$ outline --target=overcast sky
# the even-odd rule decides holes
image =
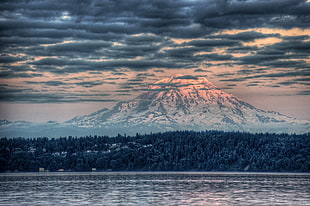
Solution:
[[[25,120],[37,122],[52,120],[65,121],[77,115],[86,114],[105,107],[111,108],[119,100],[129,100],[145,90],[149,84],[177,73],[198,76],[204,76],[220,88],[235,95],[261,109],[277,111],[287,115],[301,119],[310,119],[310,0],[304,0],[24,0],[2,0],[0,4],[0,45],[1,49],[0,92],[0,119],[17,120]]]

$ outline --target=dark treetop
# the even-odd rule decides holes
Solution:
[[[276,134],[264,133],[256,134],[233,132],[205,131],[206,132],[179,131],[171,132],[132,136],[120,135],[112,138],[105,136],[68,137],[52,139],[46,138],[35,138],[31,139],[19,138],[10,139],[4,138],[0,139],[0,171],[21,171],[25,172],[32,171],[39,171],[39,167],[51,171],[91,171],[93,167],[98,171],[187,171],[247,171],[270,172],[310,172],[310,133],[300,135]]]

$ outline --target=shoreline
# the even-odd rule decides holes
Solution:
[[[102,171],[90,172],[92,171],[86,172],[75,172],[70,171],[66,172],[8,172],[0,173],[0,176],[22,176],[26,175],[39,176],[60,175],[145,175],[149,174],[154,175],[167,174],[167,175],[171,174],[171,175],[175,174],[186,175],[224,175],[222,176],[229,175],[227,176],[234,175],[263,175],[261,176],[268,175],[279,176],[283,175],[288,176],[310,176],[310,173],[294,172],[245,172],[237,171],[233,172],[215,171]]]

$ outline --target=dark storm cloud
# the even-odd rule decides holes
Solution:
[[[0,56],[0,64],[2,63],[4,64],[13,63],[27,59],[24,57],[18,57],[3,55],[5,56]]]
[[[310,86],[310,78],[308,77],[304,78],[299,78],[286,81],[284,81],[277,84],[284,85],[295,85],[293,84],[305,85]]]
[[[242,69],[236,72],[240,75],[249,75],[253,74],[266,73],[266,71],[257,69]]]
[[[296,94],[299,95],[310,95],[310,91],[306,90],[307,91],[302,91]]]
[[[163,61],[156,61],[152,58],[163,46],[170,45],[172,42],[158,36],[142,35],[144,36],[128,37],[118,44],[113,46],[111,42],[103,41],[82,41],[59,44],[42,48],[38,46],[29,48],[29,54],[40,56],[61,56],[65,58],[45,58],[35,62],[30,62],[30,64],[37,65],[54,65],[58,66],[73,65],[82,66],[84,71],[91,67],[98,67],[96,68],[104,67],[109,70],[119,67],[127,67],[133,69],[137,67],[140,68],[151,62],[153,63],[153,67],[162,67],[166,64],[168,68],[177,66],[178,65],[172,66],[173,62],[169,62],[163,63]],[[144,57],[144,59],[132,61],[128,61],[127,59],[133,59],[137,57]],[[75,57],[84,57],[83,61],[71,59]],[[101,60],[104,59],[110,60],[105,62],[91,61],[94,60]],[[95,69],[90,68],[91,71]]]
[[[65,37],[63,32],[67,30],[73,30],[73,36],[75,31],[86,31],[92,33],[123,33],[127,34],[140,33],[144,31],[156,31],[155,28],[164,28],[160,31],[169,31],[170,27],[190,25],[191,21],[189,17],[192,11],[189,10],[191,5],[185,1],[146,1],[142,2],[138,1],[96,1],[96,0],[84,2],[85,1],[43,1],[17,2],[7,2],[2,5],[3,11],[2,16],[9,19],[0,26],[5,29],[24,29],[28,28],[37,29],[43,29],[52,28],[61,33],[62,37]],[[13,15],[16,13],[20,14],[20,16]]]
[[[74,83],[77,85],[88,88],[100,85],[102,85],[105,83],[101,81],[86,81],[82,82]]]
[[[26,78],[39,77],[43,77],[44,75],[40,73],[31,73],[19,72],[8,70],[10,71],[0,71],[0,79],[3,78],[3,79],[16,78]]]
[[[81,42],[67,43],[62,44],[54,45],[56,46],[51,46],[46,49],[48,53],[56,54],[58,53],[62,54],[64,52],[75,52],[77,51],[83,53],[87,53],[94,52],[103,48],[105,48],[111,46],[111,42],[93,41],[85,41]]]
[[[249,83],[251,84],[247,84],[245,85],[249,87],[254,86],[258,86],[258,84],[254,83]]]
[[[260,39],[272,37],[280,37],[280,35],[278,34],[264,34],[259,32],[253,31],[250,31],[246,32],[241,32],[236,34],[230,35],[226,34],[218,35],[210,35],[206,37],[211,38],[218,38],[223,39],[236,40],[240,40],[246,42],[252,41],[256,39]]]
[[[201,48],[207,47],[205,48],[212,47],[210,48],[217,47],[222,47],[237,46],[242,44],[238,41],[226,39],[215,39],[217,40],[211,39],[207,39],[205,40],[194,40],[187,43],[184,43],[184,45],[186,45],[198,47],[203,47]]]
[[[296,84],[296,82],[290,81],[284,81],[286,82],[281,82],[277,84],[288,86],[295,84]]]
[[[194,72],[210,72],[208,70],[204,69],[198,69],[194,70]]]
[[[111,99],[106,99],[106,97],[110,95],[108,94],[97,93],[83,94],[78,94],[66,92],[61,92],[51,93],[53,92],[46,93],[38,90],[27,88],[9,88],[5,86],[0,86],[0,101],[4,101],[8,102],[12,101],[17,102],[21,102],[42,103],[73,102],[88,101],[109,102],[113,102],[117,100]]]
[[[277,50],[281,50],[287,52],[294,52],[300,54],[304,54],[309,55],[310,47],[310,41],[292,40],[288,41],[284,41],[271,45],[270,48]]]
[[[0,37],[0,47],[2,51],[14,52],[18,47],[33,46],[43,44],[53,44],[61,42],[61,39],[40,38],[33,38],[35,37],[27,38],[17,37],[13,34],[11,35],[15,37]],[[1,31],[0,33],[1,35]]]
[[[222,73],[215,75],[218,77],[228,77],[236,75],[235,73],[227,72],[223,73]],[[224,80],[221,81],[231,81],[229,80],[234,81],[236,81],[231,79],[227,80],[228,79]],[[235,79],[237,78],[232,78]]]
[[[116,76],[127,76],[127,74],[122,72],[112,72],[111,74],[115,75]]]
[[[304,41],[299,39],[297,40],[293,38],[288,38],[290,39],[286,40],[260,48],[257,48],[257,52],[252,54],[233,59],[239,61],[236,63],[243,65],[255,65],[264,66],[272,68],[305,68],[309,67],[309,63],[304,60],[309,58],[310,50],[310,41]]]
[[[178,76],[174,78],[177,79],[187,79],[192,80],[196,80],[199,78],[197,76],[189,75],[185,75],[181,76]]]
[[[72,82],[67,82],[55,80],[53,81],[24,81],[25,83],[30,84],[45,85],[54,87],[63,86],[73,85],[77,86],[81,86],[87,88],[93,87],[95,86],[102,85],[107,82],[99,81],[90,81]],[[111,84],[110,82],[109,84]]]
[[[131,90],[133,86],[145,86],[139,83],[140,79],[151,76],[150,69],[156,72],[164,73],[166,69],[195,68],[207,61],[204,65],[208,66],[235,65],[268,67],[269,71],[275,68],[293,68],[298,71],[277,73],[273,76],[267,72],[249,68],[239,71],[239,76],[235,78],[242,81],[253,78],[274,77],[287,77],[302,76],[309,64],[303,60],[309,58],[309,35],[302,35],[293,37],[249,31],[232,34],[221,33],[222,30],[237,29],[266,28],[310,28],[310,4],[303,0],[272,0],[268,1],[254,0],[199,0],[195,1],[187,0],[139,0],[122,1],[100,0],[26,0],[24,1],[2,1],[0,11],[0,46],[2,53],[0,61],[6,67],[0,70],[0,79],[43,77],[46,71],[56,75],[85,72],[95,74],[99,72],[109,71],[112,75],[123,76],[128,76],[127,72],[133,71],[142,73],[119,87]],[[39,82],[48,87],[74,86],[91,87],[101,85],[108,82],[89,81],[74,84],[57,80],[53,81]],[[270,37],[283,38],[282,42],[260,48],[256,46],[247,46],[243,44],[256,40]],[[43,102],[53,98],[57,101],[75,101],[83,99],[68,94],[68,98],[61,94],[45,94],[41,97],[37,97]],[[190,41],[179,43],[172,38],[186,38]],[[232,54],[244,53],[246,56],[235,58]],[[217,48],[226,50],[226,54],[216,53]],[[34,98],[39,94],[26,90]],[[18,91],[14,93],[8,91],[10,100]],[[223,78],[235,75],[227,73],[222,75]],[[209,72],[204,69],[197,69],[196,72]],[[19,99],[31,99],[24,94]],[[14,66],[23,61],[23,67]],[[83,100],[92,98],[86,96]]]
[[[128,82],[122,83],[120,84],[119,87],[121,91],[128,90],[130,90],[132,92],[143,91],[148,89],[141,89],[143,88],[147,88],[149,85],[145,83],[138,81],[137,82],[127,81]]]
[[[215,53],[205,54],[199,54],[199,52],[212,52],[213,48],[224,47],[228,47],[232,46],[241,45],[241,42],[233,40],[224,40],[226,39],[218,40],[206,39],[204,40],[195,40],[175,46],[174,48],[170,48],[165,50],[164,51],[156,55],[160,58],[170,58],[168,59],[173,60],[176,62],[185,62],[183,63],[189,62],[189,64],[194,64],[198,62],[206,60],[213,61],[218,61],[229,60],[233,57],[230,55],[223,55]]]
[[[174,36],[191,38],[205,35],[220,28],[238,28],[242,27],[251,28],[265,26],[284,27],[283,22],[290,24],[295,23],[295,25],[299,24],[309,27],[309,4],[303,0],[245,1],[217,1],[213,0],[205,1],[173,1],[169,0],[143,1],[143,2],[135,0],[131,1],[61,1],[59,0],[51,1],[6,2],[2,4],[2,9],[1,16],[8,20],[0,22],[0,27],[4,30],[3,35],[10,36],[14,34],[18,36],[30,37],[65,38],[92,38],[92,35],[99,34],[107,34],[111,33],[120,34],[152,33],[174,37]],[[257,33],[244,33],[231,38],[237,38],[250,39],[254,37],[260,38]],[[291,15],[291,19],[286,19]]]
[[[122,46],[114,47],[107,51],[103,51],[102,54],[103,55],[107,58],[116,58],[131,59],[140,56],[147,57],[154,54],[154,53],[158,52],[161,47],[160,45],[125,45],[127,46]]]
[[[272,54],[266,55],[262,55],[259,54],[255,55],[250,55],[242,57],[236,58],[241,61],[241,64],[247,64],[245,65],[252,64],[260,64],[267,61],[271,61],[275,60],[280,59],[284,56],[282,55],[270,55]]]
[[[155,75],[151,73],[139,73],[136,75],[138,78],[154,77]]]
[[[306,77],[310,76],[310,72],[308,68],[306,68],[301,70],[295,71],[283,71],[285,72],[280,71],[276,71],[273,73],[258,74],[254,75],[249,75],[241,77],[226,79],[221,80],[219,81],[232,82],[237,82],[249,80],[253,79],[266,78],[273,78],[290,77],[288,78],[297,77]]]
[[[307,61],[301,60],[297,61],[289,60],[290,61],[284,60],[280,60],[276,61],[273,61],[265,62],[258,65],[265,66],[272,68],[296,68],[294,69],[301,68],[309,68],[309,65],[305,62]]]
[[[48,102],[55,102],[60,101],[64,98],[62,95],[56,94],[44,93],[36,91],[35,91],[32,89],[5,89],[1,88],[0,91],[0,101],[5,101],[30,102],[35,102],[39,103]]]
[[[155,35],[142,35],[138,36],[126,36],[126,39],[125,37],[124,42],[128,45],[144,45],[148,44],[161,43],[164,39],[163,37]]]
[[[309,28],[309,23],[310,5],[304,0],[281,0],[263,1],[259,0],[247,1],[242,1],[215,0],[211,1],[205,1],[204,5],[199,4],[194,17],[195,21],[207,27],[211,27],[221,29],[238,28],[243,29],[245,28],[262,27],[286,28],[299,27]]]
[[[47,71],[58,74],[67,73],[77,73],[81,72],[94,70],[99,71],[114,71],[118,68],[128,68],[134,71],[142,71],[150,69],[155,67],[164,68],[180,68],[184,67],[184,65],[163,60],[158,61],[152,60],[117,60],[103,61],[101,62],[93,61],[73,60],[66,58],[45,58],[31,63],[37,66],[37,68],[43,71]],[[55,66],[49,66],[53,64]]]
[[[86,62],[79,60],[74,60],[76,61],[66,58],[44,58],[37,61],[31,62],[32,65],[53,65],[57,66],[74,65],[81,65],[86,64]]]
[[[287,36],[281,37],[285,40],[289,40],[290,42],[290,40],[297,41],[307,40],[310,39],[310,36],[308,35],[302,35],[298,36]]]
[[[294,81],[299,81],[306,82],[310,82],[310,78],[297,78],[299,79],[294,79]]]
[[[6,39],[14,37],[10,43],[6,43],[7,47],[23,44],[32,46],[37,42],[54,43],[64,39],[83,40],[89,41],[61,44],[52,46],[45,49],[39,47],[29,48],[29,54],[50,56],[57,54],[71,57],[83,55],[88,52],[97,57],[101,54],[92,54],[99,50],[110,46],[108,42],[100,43],[88,40],[94,40],[116,41],[125,43],[125,46],[114,47],[103,52],[106,58],[115,58],[118,54],[120,58],[132,58],[156,52],[164,45],[154,45],[164,41],[162,36],[191,38],[196,37],[201,37],[218,30],[221,25],[226,24],[233,28],[244,26],[248,28],[266,26],[266,21],[282,15],[287,16],[292,15],[296,16],[303,15],[304,19],[295,18],[296,22],[300,21],[305,22],[309,15],[309,4],[304,1],[289,0],[259,1],[227,1],[223,0],[195,1],[149,0],[141,2],[136,0],[130,1],[98,1],[94,0],[84,1],[62,1],[58,0],[52,1],[27,1],[21,2],[7,1],[3,3],[0,15],[7,20],[0,22],[1,32],[1,37]],[[196,46],[196,50],[225,46],[231,47],[240,45],[240,41],[250,41],[254,39],[275,36],[278,34],[263,34],[258,32],[250,31],[232,35],[212,35],[208,37],[221,39],[196,40],[184,45]],[[150,33],[158,35],[128,36],[130,34],[139,34],[141,33]],[[251,23],[255,20],[254,24],[246,24],[247,18]],[[181,55],[173,53],[177,57]],[[220,18],[217,23],[216,18]],[[263,24],[260,20],[264,20]],[[34,41],[26,41],[31,39]]]
[[[138,78],[136,79],[131,79],[127,81],[134,82],[143,82],[145,80]]]
[[[158,87],[157,88],[139,89],[136,91],[168,91],[172,89],[172,88],[176,89],[178,88],[185,87],[193,85],[194,84],[186,84],[170,83],[160,83],[158,84],[153,84]]]
[[[279,85],[266,85],[266,87],[277,88],[282,87]]]
[[[91,57],[96,59],[102,56],[103,56],[103,51],[100,51],[111,46],[111,43],[100,41],[81,41],[79,42],[57,44],[53,46],[44,47],[40,46],[33,46],[28,48],[27,54],[34,56],[46,56],[44,57],[53,56],[65,57],[74,58],[89,58],[91,61]],[[46,61],[48,60],[43,60]]]
[[[93,22],[113,22],[117,21],[129,24],[137,24],[151,28],[166,28],[175,27],[179,25],[185,26],[190,24],[192,16],[198,22],[207,23],[211,19],[216,17],[225,16],[232,21],[236,21],[238,14],[240,19],[244,16],[252,17],[256,15],[285,14],[289,14],[293,15],[300,14],[307,14],[308,8],[303,1],[290,0],[258,1],[227,1],[223,0],[195,1],[173,1],[169,0],[145,1],[104,1],[58,1],[39,1],[19,2],[17,5],[14,1],[3,3],[3,8],[11,12],[22,11],[24,16],[29,19],[40,18],[48,20],[52,20],[66,12],[72,17],[71,21],[74,23]],[[10,16],[10,13],[5,16]],[[266,18],[272,18],[267,16]],[[219,23],[216,27],[220,25]]]
[[[168,58],[166,57],[175,58],[179,60],[177,61],[182,61],[190,59],[193,57],[194,53],[200,51],[200,49],[195,47],[180,47],[182,48],[177,48],[169,49],[165,50],[164,53],[157,55],[163,58]],[[211,49],[206,50],[209,51],[211,51]]]
[[[62,81],[24,81],[25,83],[30,84],[44,85],[51,86],[56,86],[54,87],[60,86],[64,86],[69,85],[69,84]]]
[[[231,55],[222,55],[215,53],[211,53],[213,54],[208,54],[196,55],[196,58],[200,58],[200,60],[218,61],[225,61],[230,60],[234,57]]]
[[[238,46],[234,47],[231,47],[226,50],[229,53],[246,53],[256,51],[259,49],[257,46]]]
[[[226,86],[230,87],[234,87],[238,85],[236,84],[227,84]]]
[[[36,72],[36,70],[27,65],[23,64],[19,65],[5,65],[0,69],[3,71],[8,71],[17,73],[20,72]]]

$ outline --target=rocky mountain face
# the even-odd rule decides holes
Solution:
[[[233,95],[225,92],[219,89],[205,78],[201,77],[196,78],[184,75],[177,75],[170,78],[163,79],[153,84],[142,94],[130,101],[124,102],[119,102],[112,110],[104,109],[88,115],[73,118],[72,120],[66,122],[66,124],[86,128],[93,128],[114,131],[114,133],[153,132],[172,130],[215,130],[236,131],[259,132],[295,132],[300,133],[310,131],[309,123],[305,121],[299,121],[293,118],[271,111],[266,111],[256,108]]]

